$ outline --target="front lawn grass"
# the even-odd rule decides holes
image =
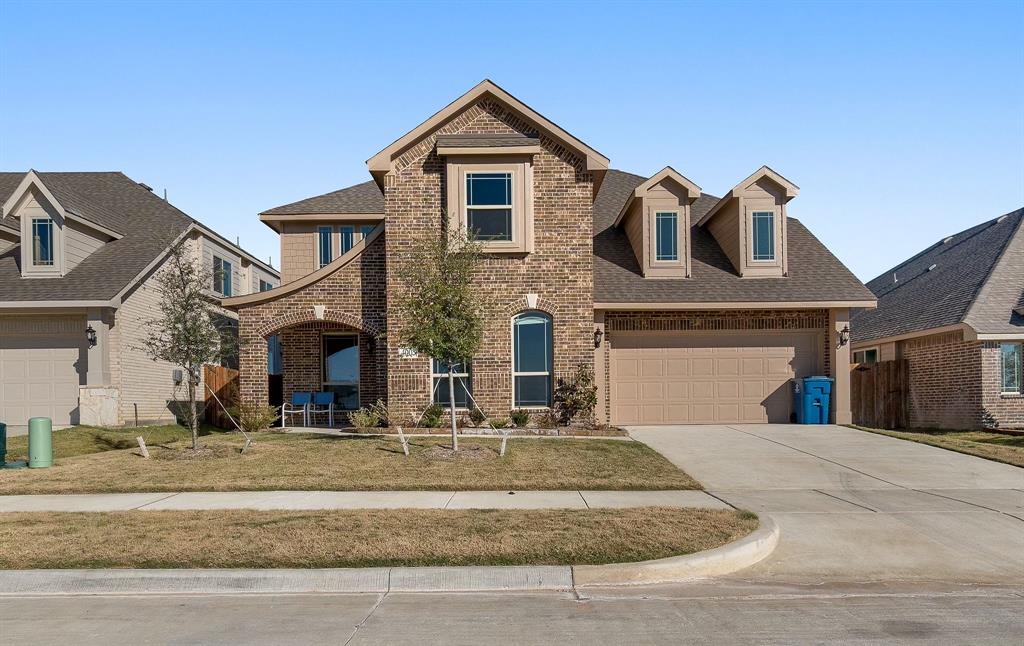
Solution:
[[[242,511],[139,511],[104,513],[8,513],[0,524],[0,568],[311,568],[389,566],[594,564],[654,559],[706,550],[740,538],[758,526],[756,517],[748,512],[650,507],[626,509],[574,510],[379,510],[292,512]]]
[[[547,438],[511,438],[505,457],[498,457],[499,439],[461,438],[458,458],[450,459],[441,448],[449,445],[445,438],[410,437],[410,457],[404,456],[397,436],[335,436],[312,434],[259,433],[255,443],[245,454],[239,453],[244,441],[238,434],[216,433],[202,438],[204,451],[194,457],[186,439],[150,445],[151,460],[142,459],[137,449],[120,449],[56,459],[53,469],[0,471],[0,494],[47,494],[135,492],[279,490],[563,490],[586,489],[617,490],[700,489],[700,485],[658,453],[641,443],[627,440]]]
[[[80,426],[54,431],[53,436],[54,457],[58,459],[62,458],[137,447],[136,437],[141,435],[148,445],[188,439],[192,436],[188,429],[176,424],[158,426],[111,428]],[[27,435],[7,438],[7,462],[28,460],[28,446]],[[224,432],[213,427],[200,427],[200,436]]]
[[[852,428],[925,444],[1024,468],[1024,436],[980,431],[964,431],[932,429],[885,430],[853,425]]]

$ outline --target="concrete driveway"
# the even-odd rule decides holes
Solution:
[[[837,426],[759,425],[707,426],[635,427],[628,429],[632,437],[649,444],[706,486],[708,492],[739,508],[770,514],[780,525],[783,536],[773,556],[740,574],[742,579],[800,583],[826,582],[923,581],[966,583],[1024,583],[1024,469],[923,445]]]

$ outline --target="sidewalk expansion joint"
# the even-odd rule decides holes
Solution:
[[[168,495],[153,501],[151,501],[130,509],[131,511],[140,510],[146,507],[169,499],[179,495],[184,492],[176,492],[168,494]]]
[[[584,503],[586,508],[589,509],[591,508],[588,502],[584,496],[583,497],[582,491],[578,490],[577,491],[577,492],[581,499]]]
[[[827,492],[817,489],[813,489],[815,492],[826,496],[861,508],[874,513],[878,513],[878,510],[863,504],[855,502]]]

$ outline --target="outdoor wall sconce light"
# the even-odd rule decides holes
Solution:
[[[844,347],[849,343],[850,339],[850,330],[847,324],[839,333],[839,347]]]
[[[95,347],[97,344],[97,337],[96,330],[89,324],[86,329],[86,336],[90,347]]]
[[[603,330],[600,328],[596,328],[594,332],[594,348],[600,348],[601,344],[604,334]]]

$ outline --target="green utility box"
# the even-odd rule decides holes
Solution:
[[[28,423],[28,438],[29,468],[47,468],[53,466],[52,425],[51,418],[39,417],[32,417]]]
[[[2,468],[6,462],[6,449],[7,433],[6,424],[0,421],[0,468]]]

